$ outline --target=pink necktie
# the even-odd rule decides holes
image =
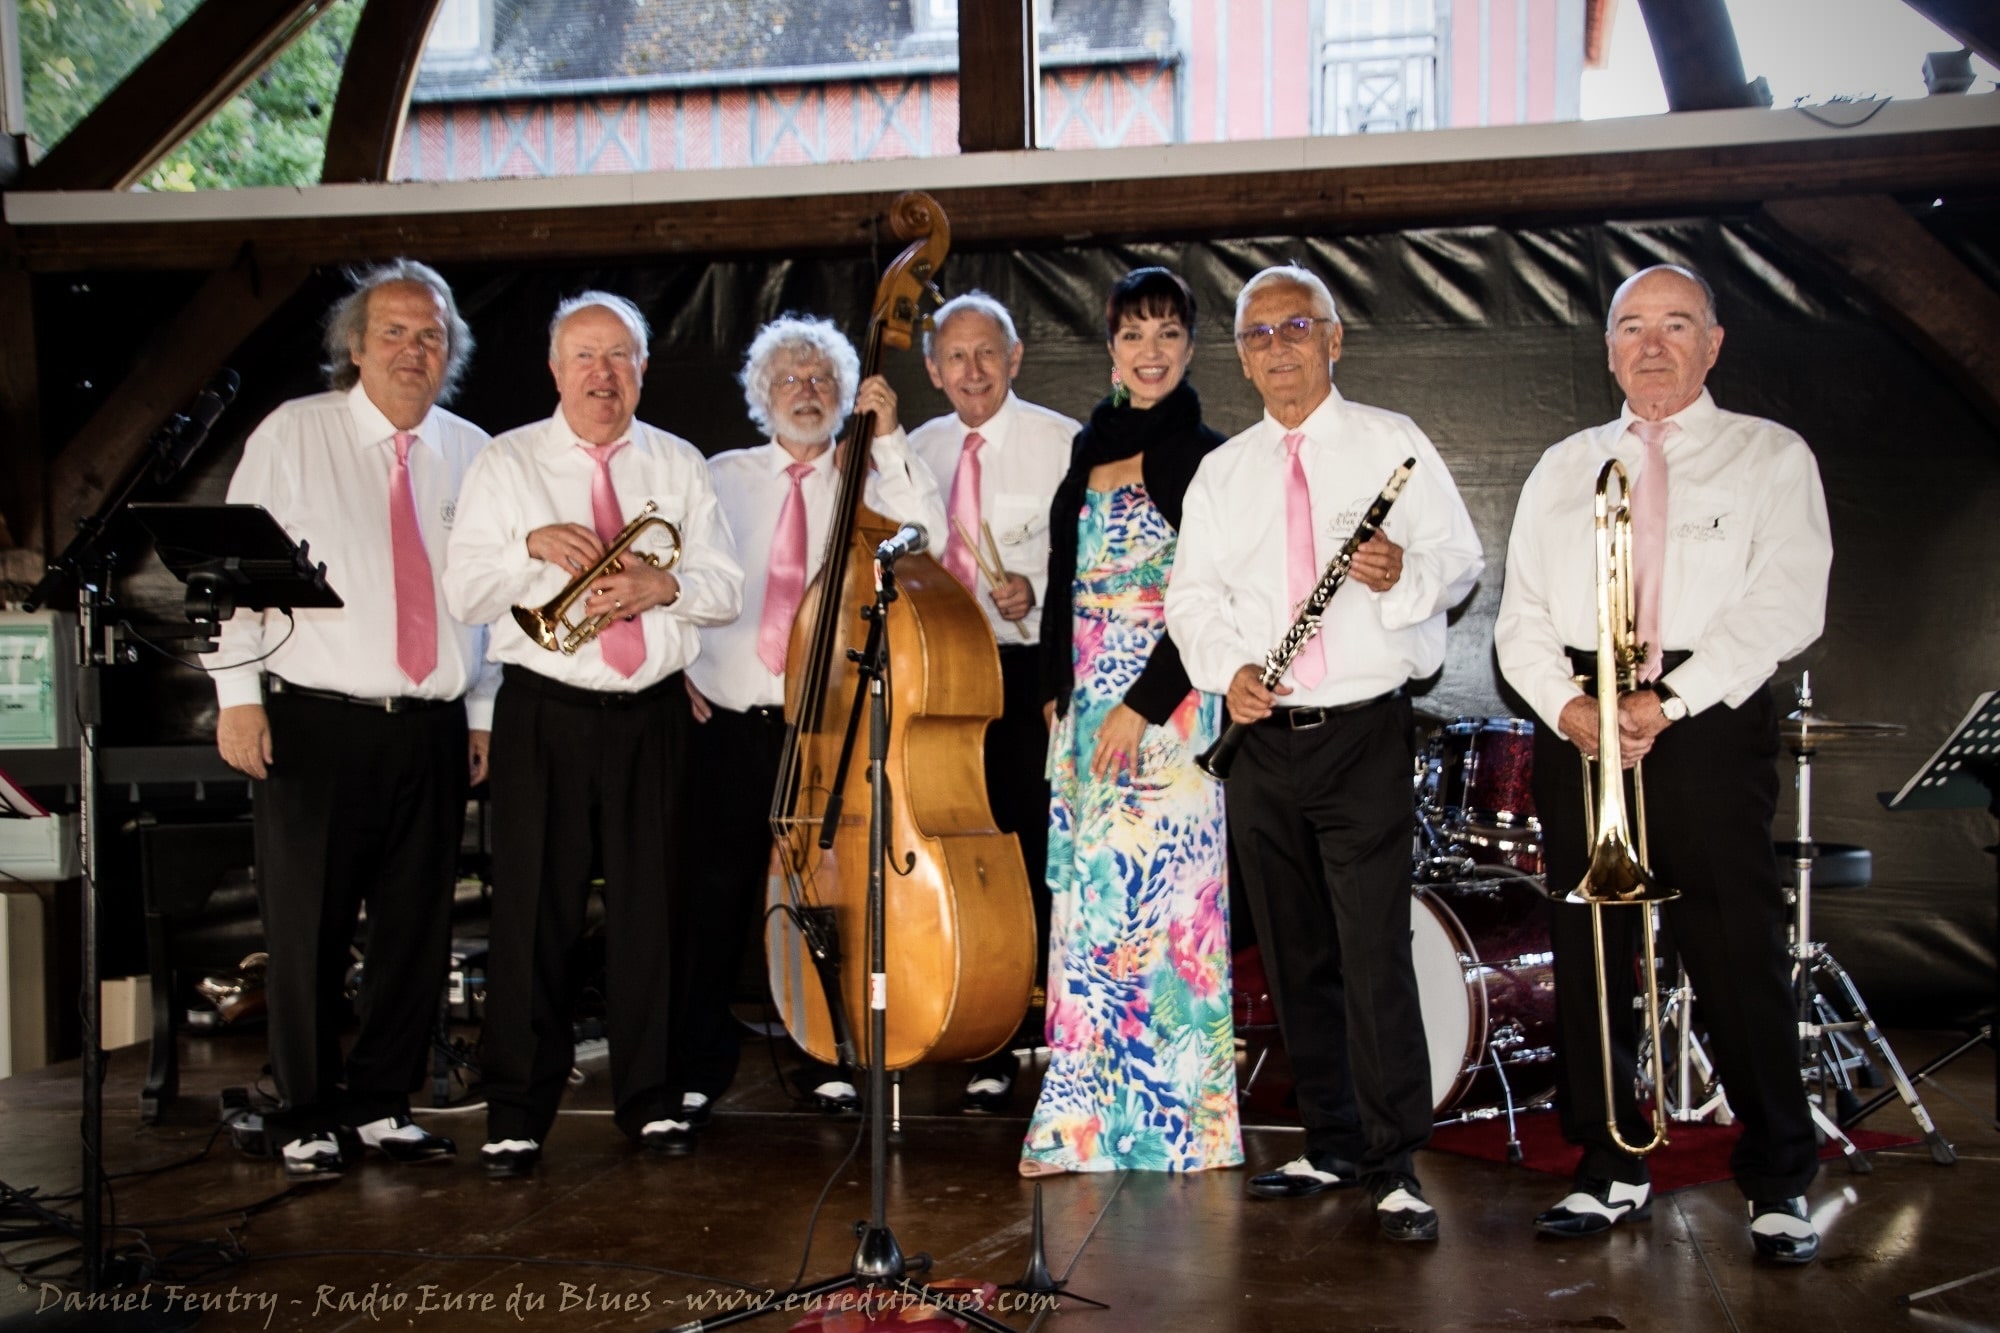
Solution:
[[[1669,474],[1662,442],[1677,428],[1673,423],[1635,421],[1631,428],[1643,444],[1643,463],[1630,495],[1632,531],[1634,601],[1637,638],[1647,649],[1647,658],[1636,678],[1642,683],[1650,682],[1662,675],[1661,598],[1666,552]]]
[[[630,442],[622,440],[606,446],[578,445],[596,466],[591,489],[593,525],[601,541],[609,545],[623,529],[624,521],[610,473],[611,459]],[[620,675],[628,678],[635,674],[644,661],[646,653],[643,629],[636,619],[612,620],[597,637],[604,662]]]
[[[389,493],[392,562],[397,612],[397,663],[412,684],[420,684],[431,675],[436,665],[438,648],[434,581],[418,522],[407,456],[418,438],[412,433],[400,432],[394,435],[396,457],[391,467]]]
[[[811,463],[791,463],[785,470],[791,484],[780,511],[773,540],[758,637],[758,656],[773,674],[784,674],[791,626],[805,585],[807,534],[805,504],[801,488],[803,479],[813,471]]]
[[[1306,438],[1301,432],[1290,432],[1284,438],[1289,466],[1286,493],[1286,525],[1288,596],[1294,611],[1305,601],[1318,581],[1320,572],[1316,554],[1309,488],[1299,451]],[[1290,672],[1299,685],[1311,689],[1325,677],[1326,667],[1322,634],[1315,634],[1293,661]]]
[[[970,589],[977,593],[978,569],[974,551],[967,546],[963,532],[976,542],[981,539],[980,495],[981,489],[981,467],[978,452],[985,442],[981,434],[975,431],[967,434],[954,476],[949,499],[949,513],[952,528],[947,541],[943,562],[948,570]]]

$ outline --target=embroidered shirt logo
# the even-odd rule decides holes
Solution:
[[[1727,541],[1733,535],[1729,520],[1731,516],[1728,510],[1720,513],[1694,518],[1676,525],[1673,530],[1674,536],[1681,540],[1699,542]]]

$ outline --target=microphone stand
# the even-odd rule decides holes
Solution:
[[[866,1313],[877,1298],[890,1297],[898,1309],[905,1300],[932,1303],[966,1325],[993,1333],[1014,1333],[1011,1326],[968,1306],[966,1294],[937,1290],[911,1275],[929,1272],[933,1259],[927,1254],[906,1255],[887,1222],[888,1076],[885,1064],[887,999],[885,874],[891,802],[886,766],[890,731],[886,685],[890,671],[886,627],[890,604],[897,598],[893,558],[876,562],[879,574],[874,605],[863,612],[870,624],[866,644],[857,657],[857,694],[865,690],[868,703],[868,778],[871,789],[866,913],[870,978],[870,998],[866,1114],[869,1118],[871,1214],[856,1227],[859,1241],[848,1271],[773,1298],[767,1303],[674,1327],[670,1333],[700,1333],[780,1311],[842,1308],[825,1298],[836,1292],[854,1291],[853,1305]]]

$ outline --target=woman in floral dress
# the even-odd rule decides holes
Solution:
[[[1216,737],[1222,718],[1221,699],[1193,691],[1165,626],[1162,605],[1184,493],[1199,461],[1223,436],[1202,424],[1198,397],[1184,378],[1193,354],[1196,303],[1185,281],[1166,269],[1133,271],[1112,289],[1105,314],[1114,389],[1078,436],[1071,469],[1053,501],[1051,564],[1041,631],[1053,754],[1048,880],[1053,895],[1046,1032],[1052,1055],[1022,1152],[1022,1175],[1131,1169],[1181,1171],[1241,1165],[1229,969],[1223,797],[1193,761]]]

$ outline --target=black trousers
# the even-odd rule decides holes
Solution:
[[[1041,646],[1012,644],[1002,640],[999,651],[1003,686],[1003,712],[989,727],[985,739],[984,765],[989,799],[998,829],[1019,837],[1036,920],[1036,981],[1045,982],[1051,899],[1047,883],[1047,835],[1051,787],[1045,775],[1049,738],[1041,701]],[[973,1076],[1011,1077],[1017,1064],[1010,1050],[1022,1040],[1040,1041],[1040,1032],[1028,1015],[1014,1043],[974,1065]]]
[[[275,759],[267,779],[254,785],[258,899],[269,962],[266,980],[271,1066],[285,1107],[267,1120],[280,1139],[408,1112],[410,1092],[423,1078],[448,963],[451,906],[468,779],[465,712],[457,703],[399,713],[289,694],[273,694],[266,702]],[[342,999],[358,915],[365,903],[368,922],[357,1034],[343,1070],[340,1051]]]
[[[1429,1140],[1432,1123],[1431,1075],[1411,948],[1411,706],[1399,693],[1300,732],[1272,720],[1252,728],[1226,785],[1227,814],[1283,1036],[1292,1063],[1308,1153],[1355,1161],[1365,1175],[1414,1174],[1412,1154]]]
[[[685,815],[681,792],[689,705],[680,673],[637,695],[580,691],[510,664],[496,702],[490,778],[493,824],[493,905],[488,968],[488,1000],[481,1046],[489,1141],[524,1138],[547,1142],[574,1058],[572,1002],[595,848],[601,853],[608,1035],[614,1109],[619,1128],[635,1138],[645,1123],[678,1113],[682,1088],[668,1086],[672,993],[668,920],[681,868],[678,852]]]
[[[672,1080],[684,1090],[719,1099],[734,1079],[740,1056],[739,1030],[729,1011],[744,951],[762,914],[772,848],[769,812],[783,753],[786,724],[780,709],[741,712],[714,705],[709,721],[692,725],[688,747],[688,802],[691,818],[683,888],[673,924],[677,995]]]
[[[1664,927],[1689,974],[1708,1048],[1743,1131],[1730,1160],[1739,1187],[1752,1199],[1785,1198],[1801,1194],[1817,1170],[1816,1139],[1802,1084],[1786,943],[1786,912],[1770,838],[1778,786],[1776,709],[1767,691],[1760,691],[1735,710],[1721,704],[1666,728],[1642,763],[1650,865],[1658,878],[1682,896],[1662,906]],[[1638,1184],[1647,1178],[1645,1162],[1616,1148],[1606,1125],[1590,908],[1556,901],[1550,906],[1558,1028],[1559,1107],[1565,1138],[1585,1149],[1578,1174]],[[1586,865],[1588,841],[1578,751],[1550,727],[1537,727],[1533,787],[1544,836],[1548,883],[1557,900],[1577,885]],[[1607,959],[1609,1012],[1632,1016],[1643,911],[1613,906],[1601,910]],[[1613,1091],[1621,1134],[1629,1143],[1650,1138],[1651,1127],[1635,1105],[1636,1019],[1624,1017],[1612,1032]]]

